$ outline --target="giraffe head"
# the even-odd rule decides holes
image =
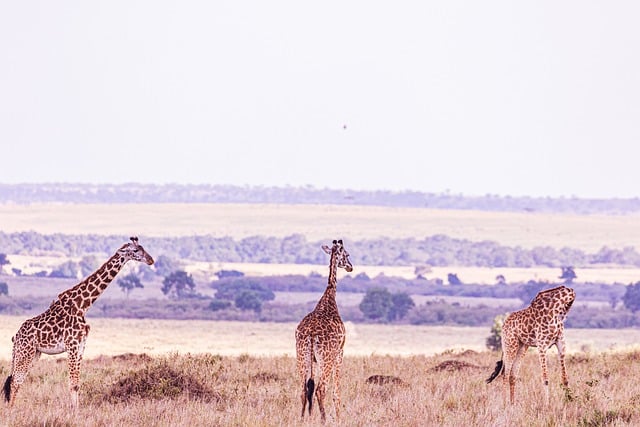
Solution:
[[[343,245],[343,240],[333,240],[332,248],[326,245],[323,245],[322,248],[327,254],[335,254],[337,262],[337,266],[344,269],[348,272],[351,272],[353,269],[352,265],[349,259],[349,254]]]
[[[565,317],[575,300],[576,295],[574,290],[564,286],[560,286],[562,287],[557,288],[559,296],[558,297],[560,301],[561,306],[564,310]]]
[[[154,264],[154,260],[144,249],[138,242],[138,237],[130,237],[131,242],[127,243],[120,248],[117,253],[122,257],[124,262],[131,260],[145,263],[148,265]]]

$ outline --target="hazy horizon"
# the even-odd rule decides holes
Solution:
[[[561,3],[546,1],[526,4],[498,1],[477,3],[469,0],[435,3],[324,2],[319,4],[292,2],[186,2],[116,1],[107,4],[67,2],[8,3],[0,9],[0,138],[3,148],[2,183],[103,183],[196,184],[344,189],[535,197],[636,198],[640,171],[635,162],[640,150],[640,31],[635,21],[640,14],[640,3],[626,1],[610,4],[593,1]]]

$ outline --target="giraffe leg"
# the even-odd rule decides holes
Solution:
[[[71,397],[71,402],[73,410],[77,410],[79,403],[79,383],[80,367],[82,358],[82,354],[78,353],[77,349],[74,349],[68,352],[69,385]]]
[[[549,400],[548,372],[546,352],[546,347],[539,347],[539,357],[542,374],[542,379],[544,390],[545,400],[548,404]]]
[[[85,324],[83,318],[83,322],[78,328],[80,332],[76,335],[70,335],[65,341],[68,357],[69,383],[72,408],[76,411],[79,405],[79,385],[80,367],[88,335],[90,329],[89,325]]]
[[[340,393],[341,375],[341,368],[343,360],[343,350],[342,348],[336,358],[334,372],[334,393],[333,398],[334,406],[336,414],[336,418],[338,421],[340,417],[341,403]]]
[[[510,404],[514,404],[515,400],[515,386],[522,361],[522,358],[527,348],[528,347],[518,342],[516,349],[511,351],[512,354],[508,356],[509,360],[508,362],[505,355],[505,369],[504,373],[505,395],[506,400],[506,389],[508,383],[509,393],[509,400]]]
[[[556,344],[557,347],[559,360],[561,368],[562,380],[562,384],[567,388],[569,383],[566,367],[565,360],[565,344],[564,337],[561,337]]]
[[[4,392],[5,398],[9,405],[9,407],[13,407],[17,393],[20,387],[25,380],[33,364],[40,357],[40,352],[34,349],[30,349],[17,356],[14,348],[14,357],[12,361],[12,370],[4,385]]]
[[[331,370],[331,366],[325,362],[325,355],[320,351],[316,351],[316,359],[318,363],[318,372],[320,373],[320,377],[318,382],[316,385],[316,392],[315,392],[318,402],[318,406],[321,416],[322,422],[325,422],[326,418],[325,406],[324,406],[326,394],[326,388],[328,380]]]
[[[306,407],[308,401],[309,404],[309,416],[311,413],[313,394],[313,375],[312,368],[313,358],[310,338],[299,343],[298,343],[296,351],[297,367],[300,379],[302,383],[301,403],[302,403],[301,417],[304,418],[304,414]]]

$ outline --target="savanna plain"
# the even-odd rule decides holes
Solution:
[[[311,416],[300,417],[302,385],[296,371],[294,323],[261,323],[90,318],[91,329],[81,372],[80,406],[76,413],[70,407],[66,356],[43,356],[35,365],[18,394],[14,409],[0,404],[0,426],[266,426],[321,425],[316,401]],[[437,327],[348,323],[341,387],[340,419],[336,419],[330,385],[327,403],[327,425],[355,426],[562,426],[640,425],[640,390],[636,381],[640,373],[640,330],[567,330],[569,388],[562,389],[555,347],[548,352],[551,400],[545,401],[541,383],[539,361],[534,348],[525,357],[516,387],[516,402],[512,407],[504,402],[501,377],[489,385],[485,383],[501,354],[486,351],[485,342],[490,328]],[[352,207],[247,205],[198,205],[196,210],[176,205],[28,205],[0,205],[4,231],[37,231],[42,233],[179,235],[206,234],[234,236],[304,234],[308,239],[365,238],[381,235],[422,237],[439,233],[474,240],[490,239],[508,245],[574,247],[594,251],[603,246],[622,247],[637,244],[640,238],[636,215],[614,216],[591,216]],[[18,316],[0,316],[0,379],[4,381],[10,369],[11,337],[25,319]],[[633,269],[612,269],[598,274],[623,275],[625,283],[638,280]],[[496,271],[477,272],[479,277],[495,277]],[[390,381],[367,382],[375,374]],[[131,220],[146,217],[144,225]]]
[[[68,388],[68,374],[65,356],[44,356],[35,365],[20,391],[14,409],[0,405],[0,426],[120,426],[232,426],[321,425],[316,402],[311,417],[300,418],[302,385],[297,375],[294,351],[293,323],[263,323],[90,318],[91,329],[81,373],[80,408],[75,413],[71,410]],[[637,425],[640,421],[640,392],[634,380],[640,373],[640,352],[634,344],[640,340],[640,331],[567,330],[569,389],[562,389],[555,349],[548,351],[551,399],[547,404],[543,397],[537,353],[533,350],[525,356],[516,391],[517,403],[511,407],[504,404],[501,378],[488,385],[484,383],[501,354],[483,350],[483,343],[489,331],[485,328],[347,324],[347,340],[341,385],[340,419],[336,419],[331,398],[327,399],[328,424],[354,426],[415,426],[506,425],[563,426]],[[1,342],[7,344],[22,320],[17,316],[1,316]],[[385,383],[371,383],[366,380],[375,375],[397,378]],[[0,374],[3,380],[8,375],[10,360],[0,360]],[[10,354],[10,349],[3,344],[3,354]]]

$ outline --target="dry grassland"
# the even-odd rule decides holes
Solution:
[[[505,408],[500,382],[487,385],[484,381],[492,371],[498,355],[486,352],[444,352],[434,356],[350,356],[345,358],[341,389],[341,419],[337,422],[331,398],[327,399],[328,425],[365,426],[619,426],[640,424],[640,391],[634,381],[640,374],[640,353],[582,353],[569,356],[567,362],[571,388],[564,390],[559,386],[559,367],[554,357],[550,361],[550,402],[544,402],[537,356],[530,354],[525,357],[517,387],[517,404]],[[300,420],[300,385],[295,370],[295,358],[290,356],[258,357],[251,356],[177,355],[150,356],[143,354],[129,354],[113,357],[105,356],[85,361],[81,377],[80,408],[76,414],[69,409],[66,365],[51,358],[39,361],[19,393],[15,407],[11,410],[0,402],[0,425],[15,426],[197,426],[292,426],[321,425],[316,403],[310,419]],[[397,377],[396,383],[372,384],[366,381],[372,374]],[[0,370],[3,379],[7,374],[5,363]]]
[[[283,237],[297,233],[312,241],[326,240],[337,236],[347,240],[386,237],[402,238],[413,237],[418,239],[438,234],[475,241],[492,240],[504,245],[530,248],[535,246],[570,247],[594,252],[605,246],[620,248],[637,245],[640,240],[639,214],[621,215],[587,215],[514,212],[497,212],[361,206],[250,204],[75,204],[36,203],[28,205],[0,204],[0,222],[3,232],[32,231],[48,234],[56,233],[75,234],[167,236],[209,235],[239,238],[256,235]]]
[[[300,386],[295,369],[293,324],[115,319],[90,319],[91,329],[81,375],[81,407],[76,415],[69,408],[66,356],[44,356],[37,362],[20,392],[13,411],[0,402],[0,426],[6,426],[223,426],[271,426],[320,425],[316,405],[311,420],[300,421]],[[329,425],[362,426],[475,426],[638,425],[640,421],[640,392],[634,380],[640,375],[640,352],[635,345],[640,342],[640,330],[567,330],[570,390],[560,388],[559,367],[553,350],[549,352],[551,402],[544,403],[540,386],[538,359],[532,350],[525,358],[517,387],[518,403],[505,411],[500,383],[484,384],[500,355],[483,351],[488,328],[397,326],[348,324],[342,387],[342,419],[337,423],[330,398],[328,402]],[[11,337],[24,319],[13,316],[0,316],[0,380],[7,377],[10,365]],[[372,375],[395,376],[398,384],[371,384],[366,381]]]

